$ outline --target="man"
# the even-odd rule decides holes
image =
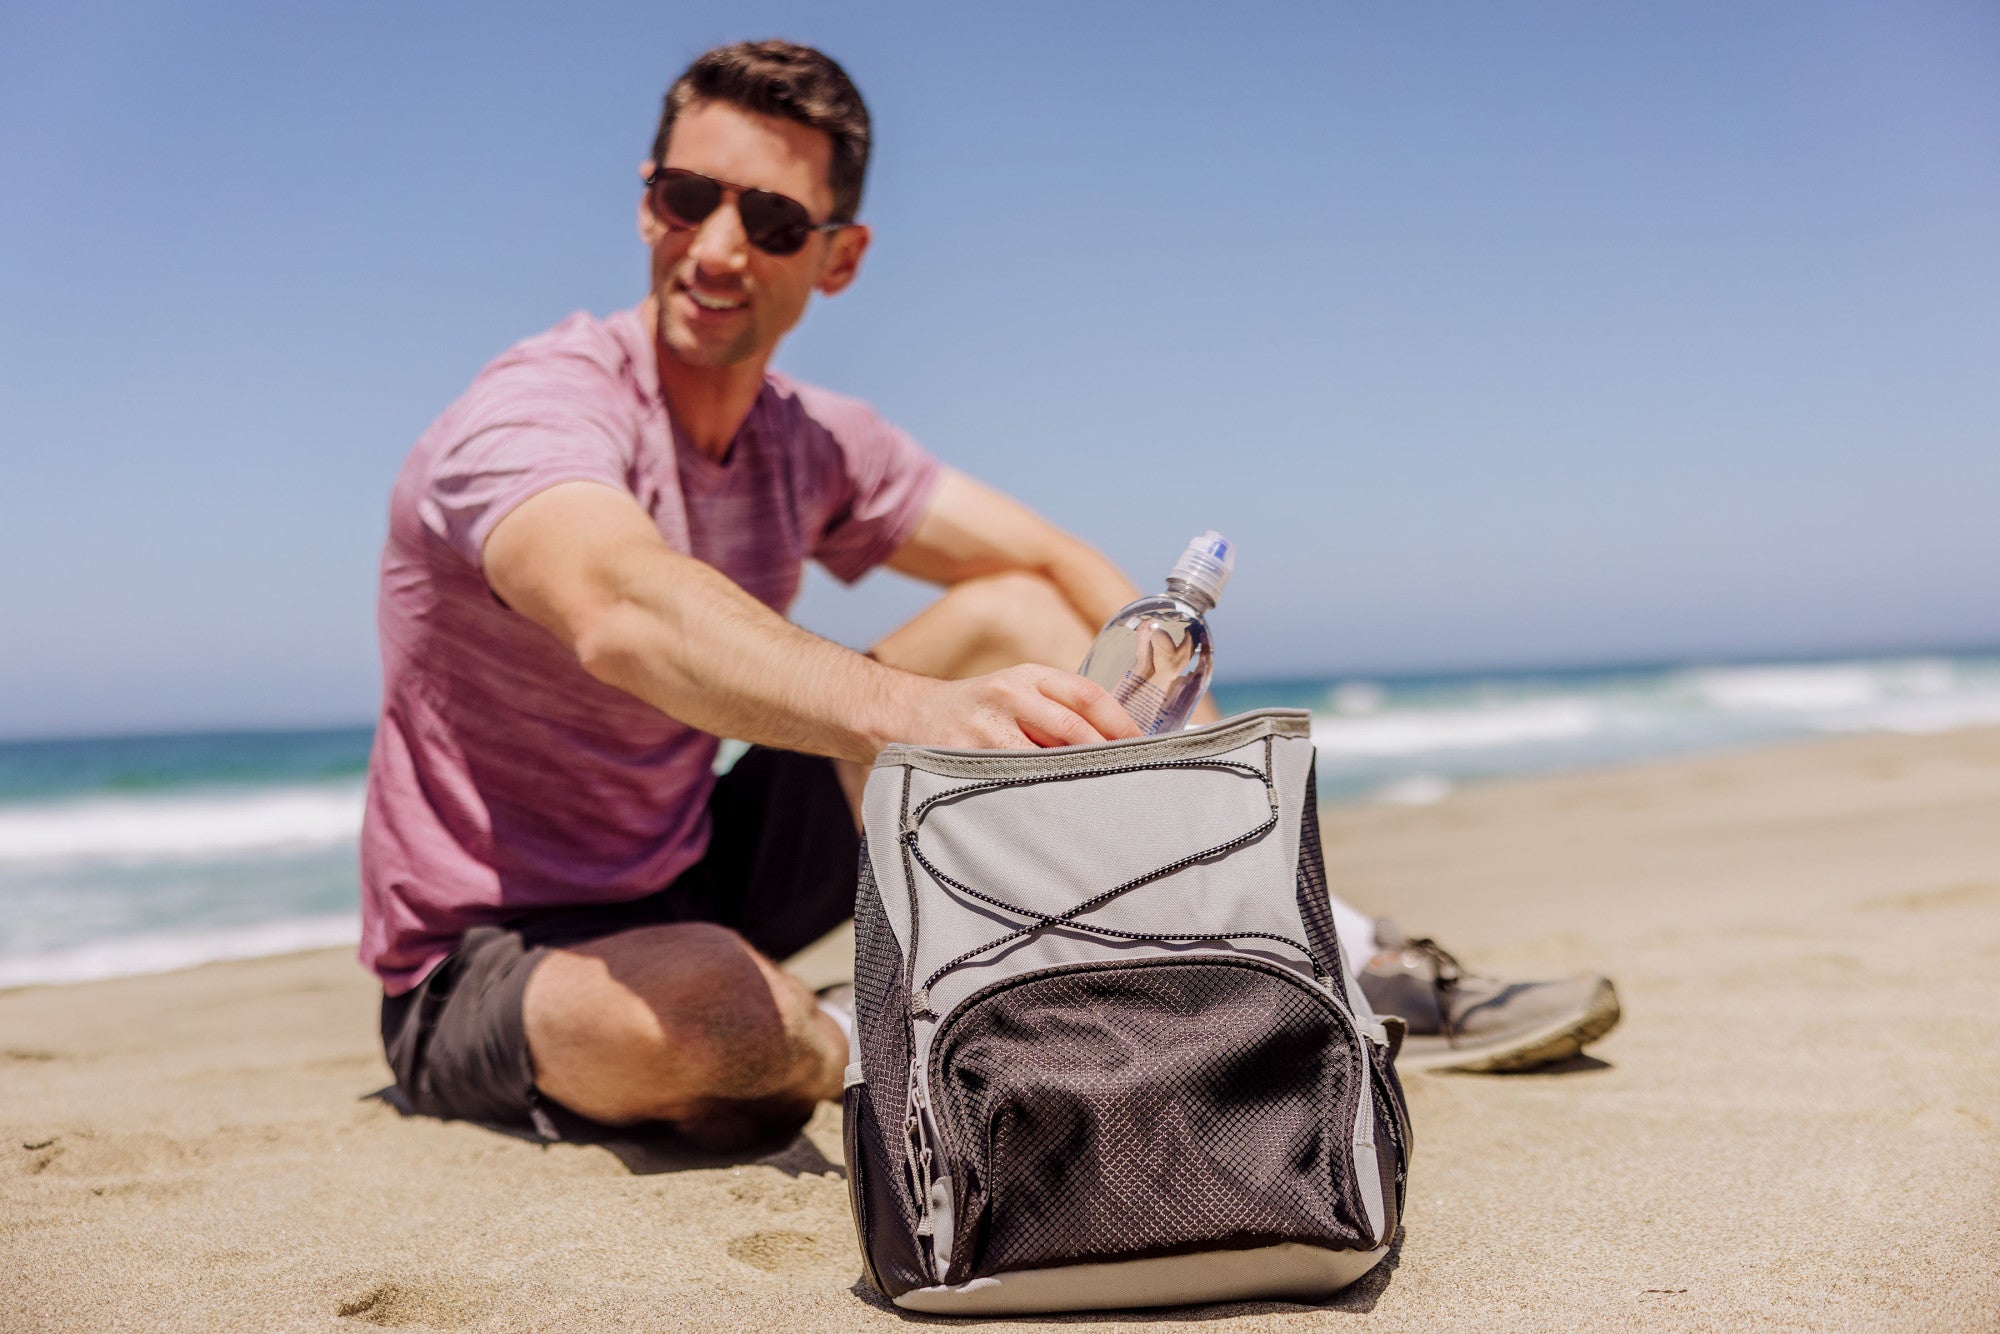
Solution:
[[[706,53],[670,89],[639,202],[638,230],[651,255],[649,294],[639,307],[602,321],[580,314],[496,359],[416,445],[395,486],[379,608],[385,679],[363,837],[364,961],[384,979],[383,1040],[401,1090],[418,1111],[561,1131],[560,1122],[670,1122],[696,1141],[723,1146],[796,1125],[841,1088],[849,1021],[774,964],[851,914],[858,798],[866,766],[888,741],[1013,749],[1133,736],[1134,725],[1104,692],[1073,673],[1097,627],[1137,591],[1104,557],[1003,495],[939,464],[867,407],[768,371],[769,358],[814,294],[837,295],[855,280],[871,237],[857,217],[870,140],[866,110],[841,69],[815,50],[763,41]],[[1507,1060],[1569,1053],[1607,1026],[1601,979],[1492,992],[1422,941],[1384,954],[1377,971],[1420,1033],[1490,1053],[1480,1031],[1506,1029]],[[807,558],[850,582],[880,564],[945,588],[939,602],[863,656],[814,637],[784,620]],[[711,769],[721,735],[757,743],[719,782]],[[1342,907],[1341,929],[1363,961],[1375,950],[1370,923]]]

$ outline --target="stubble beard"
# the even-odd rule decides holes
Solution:
[[[662,344],[676,359],[689,366],[711,369],[720,369],[742,364],[755,358],[759,350],[758,330],[754,318],[745,318],[742,329],[723,343],[705,339],[681,323],[671,312],[675,292],[670,287],[657,298],[659,336]]]
[[[758,350],[755,329],[747,329],[725,343],[718,344],[693,337],[668,319],[662,338],[667,350],[678,360],[687,365],[709,369],[720,369],[742,364],[755,358]]]

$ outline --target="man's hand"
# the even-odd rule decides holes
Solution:
[[[964,748],[1013,749],[1072,745],[1140,736],[1140,731],[1105,689],[1082,677],[1039,665],[1022,665],[963,681],[927,682],[909,723],[910,735],[893,739],[928,745]]]

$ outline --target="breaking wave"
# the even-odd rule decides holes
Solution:
[[[361,824],[362,788],[359,784],[254,789],[230,794],[89,797],[58,802],[0,806],[0,868],[107,862],[121,863],[198,860],[321,849],[355,841]]]

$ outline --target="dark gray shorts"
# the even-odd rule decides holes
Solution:
[[[546,951],[648,926],[695,921],[728,925],[768,958],[784,959],[852,917],[860,840],[830,759],[754,747],[718,782],[710,799],[711,837],[705,857],[659,892],[632,902],[546,911],[466,933],[458,947],[411,991],[382,1001],[381,1028],[385,1051],[403,1097],[419,1113],[527,1129],[549,1138],[585,1137],[600,1128],[558,1106],[536,1091],[521,1011],[528,976]]]

